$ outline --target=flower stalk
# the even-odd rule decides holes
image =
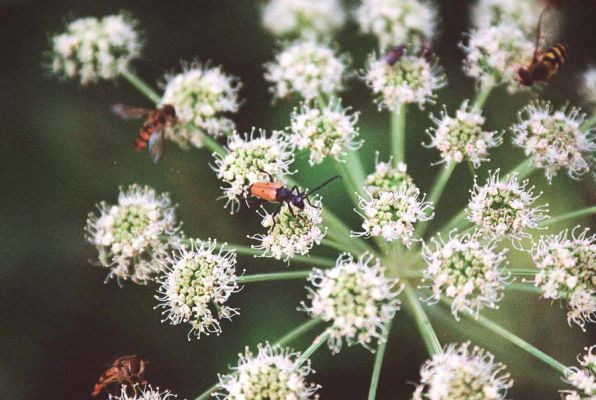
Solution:
[[[299,367],[310,358],[310,356],[328,340],[331,335],[329,331],[330,330],[326,330],[315,338],[311,345],[302,353],[296,362],[296,367]]]
[[[386,324],[387,340],[380,342],[377,348],[375,358],[370,387],[369,389],[368,400],[375,400],[383,362],[384,357],[387,343],[389,335],[391,329],[392,321],[390,321]]]
[[[443,192],[450,177],[455,168],[456,164],[455,162],[445,163],[440,173],[436,179],[432,187],[428,200],[428,202],[432,203],[433,205],[437,203],[441,197]],[[418,237],[424,237],[429,224],[431,220],[427,220],[417,225],[416,233]]]
[[[423,339],[428,352],[430,356],[441,353],[442,352],[442,348],[437,336],[420,302],[417,297],[415,292],[409,285],[405,285],[404,291],[408,305],[413,314],[418,328]]]
[[[558,223],[595,214],[596,214],[596,206],[591,206],[593,207],[589,207],[574,211],[555,217],[542,221],[539,225],[541,227]]]
[[[396,164],[401,161],[405,163],[405,132],[406,114],[407,104],[401,103],[395,110],[391,112],[391,145],[393,157]]]
[[[311,271],[309,270],[301,270],[299,271],[294,271],[274,273],[253,274],[249,275],[242,276],[237,278],[237,283],[247,283],[264,282],[284,280],[304,279],[308,277]]]
[[[126,79],[129,83],[143,94],[149,99],[157,105],[161,100],[161,96],[138,76],[126,69],[121,72],[122,77]]]

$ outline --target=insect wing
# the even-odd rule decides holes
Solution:
[[[144,117],[148,115],[152,110],[144,108],[130,106],[120,103],[112,105],[112,112],[121,118],[126,120],[135,119],[139,119]]]
[[[549,4],[542,12],[540,16],[536,33],[535,43],[534,60],[536,60],[537,56],[556,43],[560,33],[560,25],[561,17],[556,8]]]
[[[164,130],[160,129],[153,132],[149,139],[148,144],[148,150],[151,157],[154,163],[158,163],[161,159],[163,155],[164,149],[164,140],[165,142],[164,134]]]

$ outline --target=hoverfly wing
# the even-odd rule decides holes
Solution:
[[[148,150],[153,162],[157,164],[161,159],[163,155],[165,145],[164,130],[160,129],[153,132],[148,141]]]
[[[539,19],[535,40],[534,61],[536,61],[537,57],[547,49],[555,44],[560,33],[560,25],[561,17],[557,9],[552,5],[547,5],[541,13]]]
[[[115,103],[111,108],[113,113],[121,118],[126,120],[135,119],[139,119],[144,117],[148,115],[152,110],[138,107],[130,106],[120,103]]]

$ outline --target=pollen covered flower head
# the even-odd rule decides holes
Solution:
[[[590,66],[582,75],[582,84],[580,88],[580,92],[584,99],[586,103],[592,106],[593,111],[596,111],[596,66]]]
[[[258,345],[258,351],[256,355],[246,348],[244,354],[239,354],[239,362],[228,375],[219,375],[219,384],[218,391],[213,395],[219,400],[275,399],[309,400],[319,398],[314,394],[320,387],[305,380],[311,372],[310,360],[301,365],[296,365],[300,354],[279,346],[267,343]]]
[[[585,330],[585,323],[596,321],[596,234],[588,235],[590,230],[586,229],[577,234],[577,227],[569,237],[569,232],[565,230],[556,235],[549,235],[541,237],[539,242],[534,245],[531,251],[533,262],[540,271],[535,275],[535,285],[543,290],[543,296],[547,299],[559,299],[567,302],[569,309],[567,316],[569,323],[574,322]]]
[[[417,104],[421,109],[427,104],[434,104],[436,96],[436,90],[443,88],[446,84],[446,79],[442,69],[434,59],[430,61],[426,58],[414,54],[410,55],[406,53],[392,66],[382,57],[370,56],[363,78],[374,94],[379,108],[394,111],[402,104]]]
[[[166,136],[184,148],[189,146],[202,147],[203,134],[215,137],[227,135],[234,131],[235,125],[228,115],[237,112],[239,107],[238,92],[241,86],[240,81],[235,77],[225,74],[220,67],[214,67],[202,65],[196,61],[189,64],[183,64],[183,71],[176,74],[167,74],[163,85],[164,93],[160,103],[174,106],[179,121],[166,131]]]
[[[385,276],[385,268],[381,266],[378,259],[367,253],[363,254],[357,259],[346,253],[342,253],[339,257],[334,268],[325,270],[313,269],[310,276],[309,280],[314,287],[307,287],[308,293],[307,297],[310,301],[309,306],[302,301],[302,307],[313,318],[319,318],[326,322],[332,322],[328,330],[330,337],[328,344],[334,354],[340,351],[344,340],[349,346],[358,343],[373,352],[373,341],[384,342],[387,334],[385,326],[394,316],[401,303],[397,297],[401,290],[396,279],[390,279]]]
[[[279,260],[289,261],[295,254],[307,255],[312,247],[319,244],[326,234],[326,230],[322,225],[322,205],[319,197],[313,197],[306,202],[304,210],[289,206],[287,203],[283,203],[278,214],[266,212],[259,214],[263,217],[262,226],[267,229],[267,233],[250,236],[261,243],[252,247],[263,251],[262,257],[272,257]]]
[[[513,126],[514,135],[513,142],[524,149],[525,154],[530,157],[535,167],[543,168],[549,181],[562,169],[567,169],[568,175],[575,179],[593,169],[595,159],[593,153],[596,149],[596,144],[593,131],[589,129],[582,129],[581,126],[585,119],[585,114],[581,114],[579,109],[573,107],[569,110],[565,107],[554,111],[549,103],[536,102],[527,106],[520,112],[520,122]]]
[[[322,37],[330,35],[341,28],[345,22],[346,16],[340,0],[270,0],[264,7],[262,11],[262,21],[265,28],[272,33],[278,36],[302,36],[307,37],[320,36]]]
[[[481,162],[488,161],[488,149],[498,146],[502,143],[502,135],[494,131],[487,131],[483,130],[485,119],[481,114],[480,110],[473,107],[468,107],[468,103],[466,100],[456,112],[454,118],[448,115],[446,109],[443,110],[441,118],[431,117],[436,126],[428,130],[428,133],[431,138],[431,143],[427,146],[436,148],[441,154],[442,161],[447,163],[452,162],[460,163],[466,160],[470,161],[477,169]]]
[[[512,387],[513,382],[509,374],[505,372],[505,365],[495,362],[494,355],[476,346],[471,347],[470,342],[459,345],[451,344],[441,353],[433,355],[432,359],[426,361],[421,368],[421,380],[413,395],[412,400],[468,400],[472,399],[485,400],[504,400],[508,389]]]
[[[511,0],[479,0],[474,5],[472,9],[472,24],[478,28],[485,28],[503,23],[510,23],[518,27],[524,32],[528,34],[534,34],[543,8],[540,1],[534,0],[523,1]]]
[[[362,141],[357,141],[358,131],[356,125],[358,118],[358,113],[349,114],[349,109],[342,109],[340,102],[333,102],[321,108],[310,105],[304,105],[292,113],[288,137],[289,141],[297,150],[309,150],[309,162],[311,166],[322,163],[327,156],[340,160],[348,150],[354,150],[362,146]]]
[[[482,243],[476,238],[468,234],[458,236],[452,233],[448,241],[444,242],[441,238],[433,240],[434,248],[424,245],[423,255],[427,264],[423,281],[428,283],[425,287],[431,290],[433,295],[428,299],[435,303],[445,297],[452,301],[451,309],[454,316],[458,319],[458,313],[468,310],[477,315],[483,307],[498,308],[497,303],[502,298],[507,276],[503,275],[502,268],[506,260],[506,251],[496,251],[494,243]]]
[[[424,41],[431,41],[433,37],[437,18],[437,13],[435,9],[429,2],[418,0],[364,0],[355,12],[357,21],[362,32],[372,34],[377,38],[381,49],[400,44],[417,45]]]
[[[402,184],[408,184],[413,182],[412,178],[407,173],[407,165],[402,162],[398,162],[396,167],[393,167],[391,158],[388,162],[379,162],[377,158],[375,165],[375,170],[372,174],[368,175],[365,181],[365,189],[373,198],[378,196],[382,192],[397,190]]]
[[[125,189],[121,188],[117,204],[113,205],[103,202],[97,205],[98,213],[91,212],[88,216],[86,230],[86,239],[97,248],[99,255],[99,264],[109,270],[108,279],[115,278],[119,280],[131,280],[136,283],[143,284],[153,279],[158,274],[164,272],[161,263],[156,262],[156,258],[165,255],[175,247],[178,239],[179,227],[176,221],[174,208],[167,193],[159,195],[151,188],[134,184]]]
[[[277,99],[284,99],[294,95],[306,100],[312,100],[321,95],[332,96],[343,90],[343,81],[346,68],[346,58],[336,55],[334,50],[327,45],[310,40],[302,40],[291,43],[275,57],[275,61],[265,64],[265,79],[273,85],[269,89]]]
[[[137,59],[141,55],[142,43],[137,22],[126,14],[119,14],[104,17],[100,19],[89,17],[75,20],[67,25],[65,32],[54,36],[51,40],[51,68],[53,73],[65,78],[78,78],[83,85],[104,79],[109,80],[115,78],[128,68],[132,60]]]
[[[189,246],[181,246],[180,250],[173,255],[169,255],[160,260],[166,271],[166,275],[158,280],[160,285],[156,299],[160,301],[159,307],[164,309],[165,319],[173,325],[184,323],[190,324],[189,341],[192,334],[198,338],[203,334],[221,333],[220,320],[229,319],[238,314],[238,310],[225,305],[231,294],[239,291],[236,273],[236,253],[232,250],[224,250],[224,246],[216,247],[216,241],[207,241],[191,240]]]
[[[547,218],[546,211],[548,210],[547,206],[540,206],[534,207],[533,204],[540,195],[533,195],[533,187],[528,187],[529,180],[518,182],[517,174],[500,179],[500,170],[490,174],[486,184],[482,187],[475,183],[468,207],[468,220],[475,224],[480,234],[499,239],[503,236],[509,235],[513,241],[518,244],[520,239],[531,237],[525,230],[538,227],[538,223]]]
[[[359,196],[359,206],[362,210],[362,216],[364,220],[362,227],[364,231],[356,235],[367,237],[381,237],[387,241],[400,240],[408,249],[414,240],[415,223],[433,219],[432,204],[424,201],[424,196],[420,194],[420,190],[413,183],[406,183],[393,190],[379,192],[374,196],[368,193],[366,198]]]
[[[596,344],[588,348],[585,348],[586,354],[581,357],[578,357],[578,361],[581,367],[569,367],[566,373],[565,379],[567,383],[573,386],[574,390],[565,390],[561,391],[564,400],[594,400],[596,393]]]
[[[225,155],[215,154],[215,170],[218,178],[222,180],[226,186],[223,188],[224,194],[222,198],[226,199],[226,207],[230,206],[232,214],[238,210],[241,199],[246,197],[249,188],[252,183],[269,179],[268,174],[273,178],[280,178],[288,173],[289,166],[293,161],[293,153],[282,132],[275,131],[268,138],[264,130],[257,131],[253,130],[250,134],[240,135],[236,132],[228,141]]]
[[[472,31],[469,36],[468,43],[461,46],[466,54],[464,62],[464,73],[473,78],[481,85],[496,85],[501,84],[505,85],[508,92],[514,93],[525,88],[516,80],[518,67],[526,64],[531,60],[534,49],[534,44],[524,33],[520,28],[510,23],[502,23],[498,25],[479,28]]]
[[[154,388],[152,386],[134,385],[133,390],[129,389],[126,385],[122,385],[119,396],[109,394],[109,400],[174,400],[178,397],[169,390],[161,391],[158,387]],[[128,393],[132,392],[132,394]]]

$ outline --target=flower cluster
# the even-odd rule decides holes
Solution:
[[[293,95],[297,95],[306,100],[314,99],[320,96],[332,96],[343,89],[343,80],[346,67],[346,59],[336,55],[333,49],[326,45],[310,40],[292,42],[280,53],[276,56],[275,61],[265,64],[265,79],[272,84],[271,91],[276,98],[283,99]]]
[[[520,122],[512,127],[515,134],[513,142],[524,149],[525,154],[530,157],[534,165],[539,168],[543,168],[549,181],[555,176],[560,169],[567,169],[569,176],[576,179],[592,169],[594,164],[594,157],[592,153],[596,150],[596,145],[592,131],[580,128],[585,119],[585,115],[580,114],[580,110],[572,107],[568,112],[565,107],[554,111],[549,103],[535,103],[527,106],[520,112]]]
[[[359,206],[363,212],[362,216],[364,220],[362,227],[364,231],[356,235],[368,237],[381,237],[388,241],[399,240],[408,248],[414,239],[415,223],[432,219],[434,215],[431,211],[433,207],[431,203],[424,201],[424,196],[420,194],[420,190],[412,183],[404,183],[396,189],[378,192],[374,197],[369,192],[367,198],[359,196]]]
[[[487,86],[498,84],[504,84],[509,92],[514,93],[524,87],[517,82],[517,71],[520,66],[528,63],[531,59],[535,45],[524,33],[520,28],[510,23],[500,23],[502,24],[476,29],[471,32],[467,45],[461,45],[466,55],[464,63],[464,72],[482,85]]]
[[[564,400],[593,400],[596,395],[596,345],[586,348],[586,354],[582,357],[578,359],[579,363],[582,368],[576,367],[569,367],[566,375],[566,381],[575,388],[572,390],[565,390],[561,391]]]
[[[427,2],[419,0],[364,0],[356,11],[356,18],[362,32],[375,35],[378,40],[381,49],[400,44],[418,44],[431,40],[434,34],[437,13],[433,6]]]
[[[442,160],[447,163],[452,162],[460,163],[465,160],[469,160],[477,169],[482,161],[488,161],[488,149],[494,147],[499,146],[502,142],[501,135],[494,131],[484,131],[482,128],[486,119],[481,115],[481,111],[473,107],[470,109],[466,100],[456,112],[455,117],[450,117],[445,109],[440,118],[432,117],[436,127],[428,130],[428,133],[431,138],[431,142],[428,146],[433,147],[440,151]]]
[[[375,95],[379,109],[397,110],[403,104],[417,104],[421,109],[424,105],[433,103],[436,96],[436,90],[443,88],[446,84],[445,76],[441,67],[434,61],[430,61],[426,58],[415,54],[404,54],[395,64],[391,65],[382,57],[378,58],[372,54],[369,58],[367,69],[363,77],[365,81]]]
[[[239,291],[235,269],[236,265],[236,255],[234,251],[226,251],[223,246],[219,246],[219,250],[215,251],[217,247],[216,242],[211,240],[204,242],[191,240],[189,247],[182,246],[178,254],[168,256],[161,260],[167,272],[164,277],[158,280],[160,286],[156,297],[160,302],[160,307],[165,309],[163,313],[167,314],[166,319],[174,325],[185,323],[190,324],[189,341],[192,334],[200,339],[201,334],[220,333],[221,329],[219,321],[224,318],[229,319],[238,314],[238,310],[225,305],[232,293]]]
[[[411,184],[413,181],[411,177],[407,174],[407,165],[402,162],[398,162],[396,167],[392,167],[392,161],[391,159],[387,162],[380,162],[377,160],[375,164],[375,172],[367,176],[365,183],[365,189],[373,198],[378,197],[380,193],[399,189],[402,184]]]
[[[506,250],[497,252],[493,243],[482,243],[475,237],[465,234],[460,237],[452,235],[447,243],[441,240],[433,239],[435,249],[425,245],[423,255],[427,264],[424,274],[424,281],[430,282],[426,287],[432,291],[431,299],[437,303],[443,296],[452,300],[451,310],[456,319],[458,319],[458,313],[467,309],[477,315],[483,307],[497,308],[497,303],[502,297],[506,277],[501,270],[506,258]]]
[[[292,113],[288,136],[290,143],[294,145],[296,149],[301,150],[307,149],[310,153],[309,161],[311,166],[322,163],[327,155],[339,160],[346,154],[347,150],[354,150],[360,147],[362,142],[356,140],[358,129],[356,125],[358,118],[358,113],[348,114],[348,110],[342,108],[339,103],[332,103],[321,108],[305,105]]]
[[[258,345],[258,352],[256,356],[247,347],[244,354],[239,354],[238,364],[229,375],[219,375],[219,384],[218,391],[213,395],[219,400],[275,399],[308,400],[312,399],[319,386],[314,384],[307,383],[305,378],[312,372],[309,361],[301,365],[296,364],[300,354],[279,346],[266,343]]]
[[[543,296],[548,299],[560,299],[568,302],[569,307],[568,318],[569,323],[574,322],[584,329],[585,323],[594,321],[596,316],[596,234],[588,235],[588,228],[577,235],[573,232],[571,239],[567,236],[569,231],[565,230],[556,235],[543,236],[532,248],[532,259],[539,271],[535,277],[535,285],[543,289]]]
[[[272,33],[278,36],[303,36],[307,37],[316,36],[327,36],[342,27],[345,21],[346,17],[340,0],[270,0],[263,9],[262,16],[263,26]]]
[[[496,0],[478,0],[471,10],[471,18],[474,26],[478,28],[485,28],[503,23],[510,23],[522,29],[522,31],[528,34],[534,34],[542,9],[539,1]]]
[[[268,230],[266,234],[259,234],[249,237],[260,242],[258,245],[251,246],[256,249],[263,250],[262,256],[289,261],[295,254],[304,255],[308,254],[313,245],[320,244],[326,233],[326,229],[321,227],[322,219],[322,206],[319,198],[312,198],[306,203],[303,211],[286,203],[281,204],[278,214],[265,212],[264,210],[262,225]]]
[[[137,22],[125,14],[107,16],[101,19],[90,17],[78,19],[68,24],[65,32],[52,37],[51,64],[52,72],[66,78],[73,78],[78,77],[83,85],[103,79],[114,79],[129,67],[131,61],[139,57],[142,49],[141,37],[137,29]]]
[[[435,355],[423,365],[420,372],[422,381],[417,386],[412,399],[417,400],[468,400],[472,399],[495,400],[504,400],[508,389],[512,386],[513,382],[509,374],[504,372],[505,366],[501,363],[495,362],[495,356],[477,347],[470,348],[470,342],[458,346],[454,344],[447,346],[443,352]]]
[[[270,137],[266,136],[265,131],[260,130],[256,133],[254,129],[250,134],[242,136],[236,133],[228,139],[227,150],[224,155],[215,154],[215,169],[218,178],[229,186],[223,188],[224,193],[223,197],[226,201],[225,207],[230,206],[232,214],[238,209],[241,199],[246,197],[248,189],[252,183],[269,179],[267,175],[275,178],[288,174],[289,165],[293,162],[293,153],[282,133],[275,130]]]
[[[159,195],[152,189],[146,186],[131,185],[126,189],[121,188],[117,205],[112,205],[102,202],[98,204],[99,215],[93,212],[88,215],[86,230],[86,239],[96,247],[99,253],[99,262],[101,266],[109,269],[108,279],[129,280],[142,284],[154,279],[157,274],[163,272],[163,266],[154,259],[165,255],[176,246],[179,228],[176,221],[174,208],[167,193]]]
[[[500,238],[507,235],[516,243],[523,238],[531,237],[525,230],[529,228],[537,228],[539,222],[546,218],[547,206],[533,207],[533,203],[540,195],[533,195],[533,187],[528,187],[529,181],[518,182],[517,174],[500,179],[499,175],[499,169],[490,175],[485,186],[480,186],[475,182],[468,208],[468,220],[475,224],[481,234],[494,238]]]
[[[214,67],[204,66],[197,62],[183,65],[183,71],[177,74],[167,74],[163,86],[164,92],[160,103],[173,105],[177,113],[178,123],[166,131],[167,137],[185,148],[190,144],[196,147],[202,147],[202,139],[204,134],[216,137],[231,134],[235,127],[234,122],[224,115],[228,113],[236,113],[239,107],[238,92],[241,86],[239,80],[224,73],[220,67]]]
[[[385,276],[385,269],[380,264],[379,260],[367,253],[363,254],[356,260],[350,255],[345,253],[340,255],[334,268],[326,270],[314,269],[308,279],[315,288],[307,287],[309,292],[307,296],[310,301],[310,305],[302,304],[303,308],[314,318],[320,318],[333,324],[328,328],[331,335],[328,344],[333,353],[337,353],[341,350],[343,339],[349,345],[359,343],[372,351],[372,341],[386,341],[386,325],[393,317],[401,304],[397,297],[402,289],[398,287],[398,279],[392,280]]]
[[[133,388],[133,394],[129,395],[127,388],[127,386],[123,385],[119,395],[117,396],[110,394],[109,399],[112,400],[172,400],[178,397],[169,390],[161,391],[158,387],[154,388],[150,386],[143,386],[135,385]]]

